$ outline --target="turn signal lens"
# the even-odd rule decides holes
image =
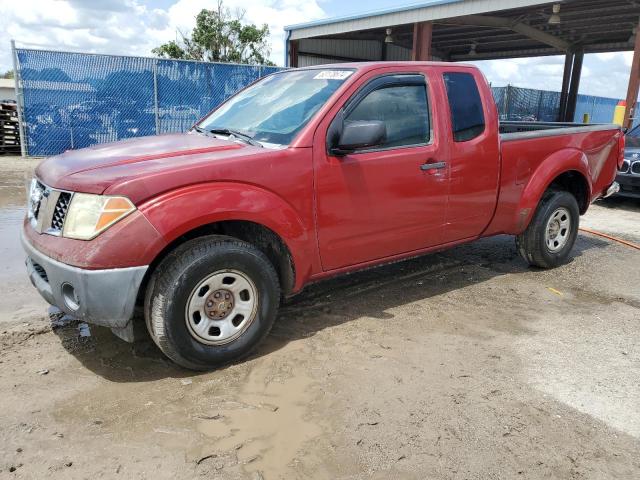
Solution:
[[[127,197],[106,196],[78,193],[74,193],[72,200],[64,222],[63,237],[85,240],[90,240],[135,210],[135,207]]]

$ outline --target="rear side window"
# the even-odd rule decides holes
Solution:
[[[485,122],[481,99],[474,76],[468,73],[452,73],[444,73],[444,78],[446,86],[451,115],[453,131],[453,137],[456,142],[462,142],[471,140],[477,137],[483,133],[485,126]]]
[[[428,143],[430,134],[429,115],[425,85],[399,85],[397,86],[386,86],[373,91],[363,98],[360,102],[345,118],[345,122],[354,121],[368,121],[372,120],[385,122],[387,131],[387,139],[386,143],[376,148],[389,148],[416,145]]]

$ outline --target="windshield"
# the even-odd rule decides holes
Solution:
[[[626,133],[626,142],[625,142],[627,147],[632,147],[636,148],[640,147],[640,125],[633,128]]]
[[[353,72],[353,70],[335,69],[315,69],[313,70],[294,70],[278,73],[267,77],[237,94],[199,123],[198,127],[208,132],[225,130],[238,132],[251,137],[254,141],[283,145],[287,145],[325,103],[328,99]]]

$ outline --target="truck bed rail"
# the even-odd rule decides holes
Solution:
[[[507,141],[546,137],[550,136],[565,135],[594,131],[613,130],[620,129],[619,125],[611,124],[585,124],[573,123],[551,122],[525,122],[509,121],[507,122],[500,122],[499,128],[501,141]]]

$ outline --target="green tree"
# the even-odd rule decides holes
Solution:
[[[0,78],[5,79],[12,79],[14,78],[14,74],[13,70],[9,70],[7,71],[1,75],[0,74]]]
[[[259,27],[253,24],[247,24],[243,21],[244,11],[238,10],[234,13],[224,6],[222,0],[218,0],[217,9],[203,9],[196,17],[196,24],[190,36],[180,33],[181,41],[170,41],[153,49],[153,53],[163,58],[183,59],[216,62],[222,62],[273,65],[268,59],[270,52],[270,46],[268,42],[269,30],[267,23]]]

